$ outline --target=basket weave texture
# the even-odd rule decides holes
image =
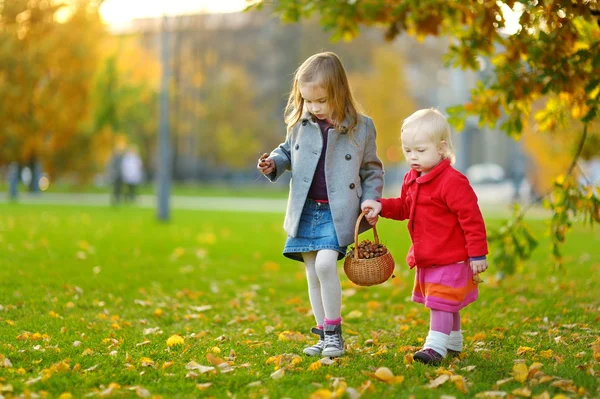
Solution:
[[[354,247],[353,251],[347,253],[344,262],[344,271],[348,278],[354,283],[360,286],[370,286],[384,283],[389,279],[393,272],[395,263],[390,252],[386,247],[386,252],[382,255],[377,257],[366,259],[360,259],[358,253],[358,233],[361,220],[367,212],[362,212],[358,217],[355,228],[354,241]],[[373,226],[373,231],[375,243],[379,244],[379,239],[375,225]]]

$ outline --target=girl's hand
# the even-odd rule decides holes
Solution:
[[[365,200],[361,205],[361,209],[364,213],[364,211],[368,211],[365,217],[371,226],[375,225],[378,220],[378,216],[381,211],[382,207],[378,201],[370,200]]]
[[[473,273],[476,274],[483,272],[488,269],[488,265],[487,260],[483,259],[485,260],[476,260],[470,261],[470,263]]]
[[[264,175],[266,176],[270,175],[274,170],[275,172],[275,165],[274,161],[270,158],[269,159],[268,154],[265,153],[260,157],[257,165],[257,169]]]

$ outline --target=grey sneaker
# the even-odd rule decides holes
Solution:
[[[320,329],[316,328],[312,328],[310,332],[319,336],[319,341],[314,345],[304,348],[303,352],[307,355],[309,356],[313,356],[320,355],[322,352],[325,346],[324,337],[324,331]]]
[[[322,356],[327,357],[339,357],[345,354],[345,348],[344,341],[342,337],[342,330],[341,323],[337,325],[324,325],[325,342],[325,346],[322,352]]]

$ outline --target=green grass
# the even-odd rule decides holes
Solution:
[[[13,367],[0,367],[0,390],[6,397],[9,384],[15,397],[27,392],[56,397],[68,391],[74,398],[111,389],[115,397],[136,397],[135,386],[161,397],[307,398],[320,389],[331,391],[334,384],[359,389],[372,382],[362,398],[402,397],[437,398],[441,396],[472,397],[481,392],[497,390],[509,393],[527,385],[534,395],[557,395],[593,397],[600,396],[600,363],[594,359],[593,343],[600,338],[600,233],[577,227],[568,237],[564,270],[552,270],[545,239],[520,274],[495,282],[493,267],[485,274],[479,301],[462,311],[465,349],[462,359],[448,360],[440,368],[406,363],[405,359],[427,334],[429,316],[425,308],[409,301],[413,275],[402,262],[408,246],[405,224],[383,220],[377,227],[381,239],[391,250],[398,264],[395,279],[377,287],[362,288],[351,285],[339,267],[344,291],[342,316],[349,350],[345,357],[311,372],[307,368],[317,359],[301,356],[301,349],[314,339],[307,334],[312,325],[302,265],[281,257],[284,239],[281,214],[224,213],[174,210],[171,224],[156,223],[153,210],[130,208],[73,208],[0,204],[0,362]],[[232,364],[231,372],[210,372],[186,378],[189,361],[210,367],[209,353]],[[513,380],[496,387],[496,382],[509,378],[516,363],[542,363],[541,370],[523,383]],[[424,386],[444,371],[463,376],[470,385],[465,395],[450,381],[433,390]],[[372,376],[378,367],[386,367],[405,380],[399,384],[385,384]],[[286,371],[281,379],[271,379],[276,365],[268,359],[288,353],[280,359]],[[301,332],[308,341],[278,340],[280,332]],[[185,344],[168,348],[165,340],[175,333],[185,337]],[[543,221],[531,221],[534,230],[544,233]],[[144,334],[144,330],[158,327],[162,334]],[[155,367],[142,365],[142,358],[150,358]],[[300,362],[293,364],[291,355],[298,355]],[[196,385],[213,383],[203,391]],[[547,382],[539,378],[544,374],[553,378]],[[489,225],[498,225],[500,220],[488,220]],[[46,338],[36,341],[35,332]],[[165,362],[174,362],[164,370]]]
[[[171,194],[179,196],[225,197],[229,196],[255,198],[262,198],[266,197],[277,198],[287,198],[288,193],[288,189],[287,185],[281,182],[274,184],[268,183],[264,177],[257,175],[257,180],[250,183],[246,182],[241,184],[232,184],[191,183],[187,184],[174,182],[171,187]],[[89,184],[85,185],[76,185],[61,183],[56,184],[50,184],[46,192],[51,193],[78,193],[101,194],[110,194],[113,188],[109,186],[97,186]],[[154,184],[150,183],[139,185],[137,189],[138,194],[152,195],[156,193],[156,188]],[[26,194],[28,189],[25,185],[19,184],[18,191],[20,195]],[[5,182],[0,182],[0,192],[8,193],[8,187]]]

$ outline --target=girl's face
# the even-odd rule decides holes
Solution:
[[[304,101],[305,106],[310,113],[320,120],[331,120],[331,108],[330,103],[331,103],[326,90],[321,86],[316,84],[306,83],[299,85],[300,93]]]
[[[429,138],[422,134],[420,135],[410,132],[403,132],[401,136],[403,148],[407,161],[410,167],[423,175],[428,173],[433,168],[442,160],[446,144],[445,141],[438,143],[434,142]]]

